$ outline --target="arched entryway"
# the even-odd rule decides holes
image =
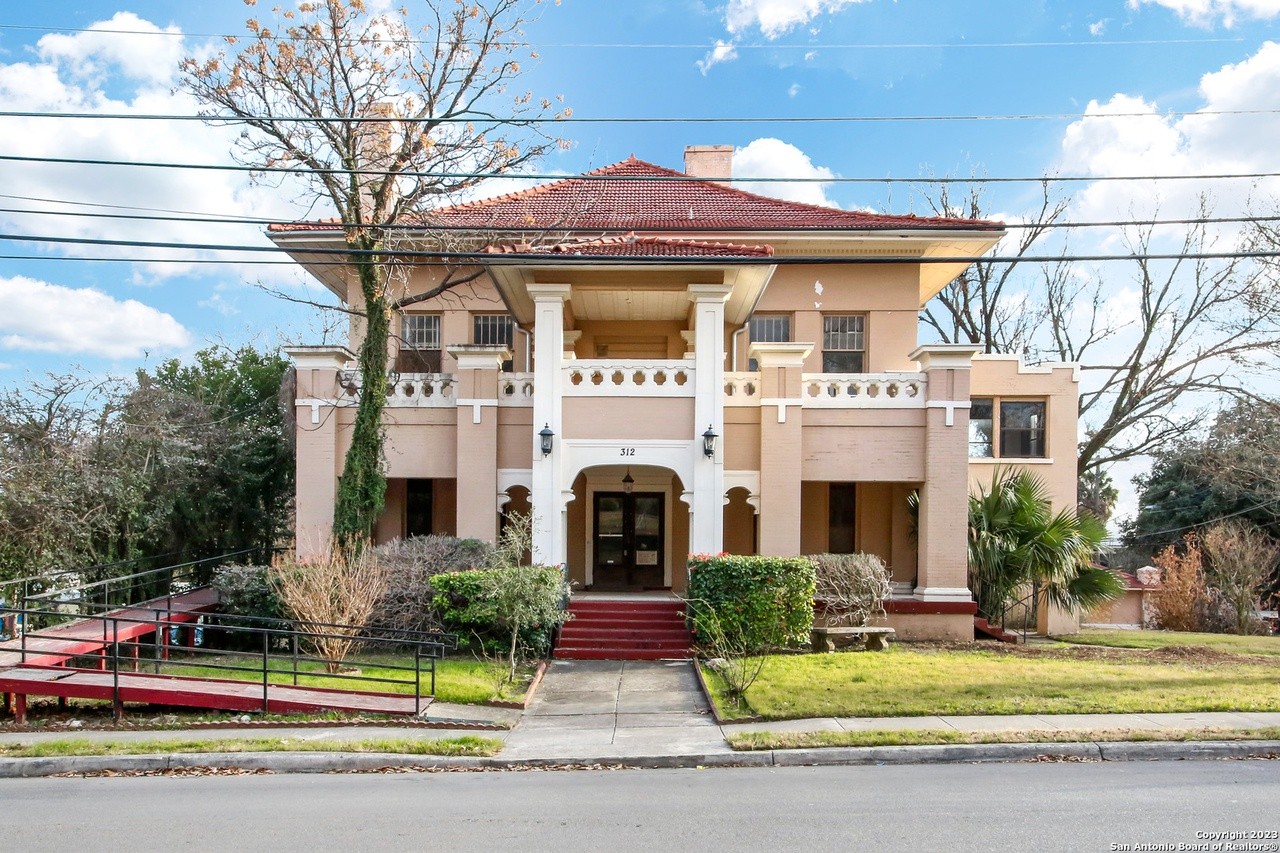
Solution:
[[[605,465],[588,468],[579,473],[573,484],[573,499],[567,507],[569,577],[576,589],[599,591],[637,591],[667,589],[684,590],[689,537],[689,510],[683,499],[685,488],[680,479],[671,469],[654,466]]]

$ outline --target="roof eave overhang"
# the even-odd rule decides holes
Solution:
[[[611,272],[712,270],[722,273],[724,283],[733,287],[725,308],[725,322],[741,325],[749,319],[752,310],[777,268],[767,257],[752,257],[749,263],[735,263],[734,259],[691,258],[675,261],[670,258],[631,258],[572,256],[561,259],[530,258],[526,256],[496,254],[480,261],[485,267],[519,324],[533,323],[534,306],[526,287],[535,282],[537,272],[576,271],[589,267],[593,272],[607,273]]]

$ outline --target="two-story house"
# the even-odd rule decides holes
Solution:
[[[536,562],[563,566],[578,588],[592,590],[684,589],[686,554],[719,551],[781,555],[865,551],[883,556],[894,576],[888,621],[905,637],[972,639],[974,605],[966,581],[967,494],[1002,464],[1033,466],[1061,506],[1074,506],[1077,378],[1071,365],[1026,368],[1016,356],[985,356],[969,345],[918,345],[919,308],[1006,234],[1000,222],[873,214],[792,203],[729,187],[732,147],[689,147],[683,174],[632,158],[578,177],[434,212],[432,221],[470,238],[477,278],[395,317],[394,379],[385,414],[387,502],[378,530],[380,540],[435,532],[494,540],[505,511],[532,511]],[[297,537],[302,552],[326,542],[358,391],[352,370],[362,331],[356,322],[349,347],[292,348],[297,368]],[[341,245],[339,224],[320,222],[273,228],[270,237],[287,250]],[[297,259],[352,309],[361,307],[360,288],[346,267],[299,252]],[[440,265],[423,261],[404,280],[405,293],[423,292],[443,276]]]

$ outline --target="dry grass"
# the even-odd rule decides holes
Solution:
[[[502,749],[502,740],[471,735],[451,738],[417,739],[322,740],[289,738],[257,738],[119,741],[99,741],[77,738],[0,745],[0,757],[29,758],[72,756],[115,756],[187,753],[331,752],[447,756],[494,756]]]
[[[965,732],[947,729],[906,730],[831,731],[778,733],[765,731],[733,733],[726,736],[730,746],[739,751],[834,747],[866,747],[920,745],[1013,743],[1070,743],[1150,741],[1178,742],[1212,740],[1280,740],[1280,727],[1250,729],[1226,729],[1206,728],[1180,731],[1158,730],[1120,730]]]

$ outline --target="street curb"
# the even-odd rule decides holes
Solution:
[[[878,747],[857,747],[645,756],[614,755],[522,758],[443,758],[370,753],[196,753],[163,755],[0,758],[0,778],[32,778],[66,774],[147,773],[203,768],[263,771],[282,774],[371,772],[385,770],[416,771],[479,771],[486,770],[634,768],[638,769],[748,767],[903,765],[971,763],[1007,763],[1031,761],[1176,761],[1280,757],[1280,740],[1248,741],[964,744]]]

